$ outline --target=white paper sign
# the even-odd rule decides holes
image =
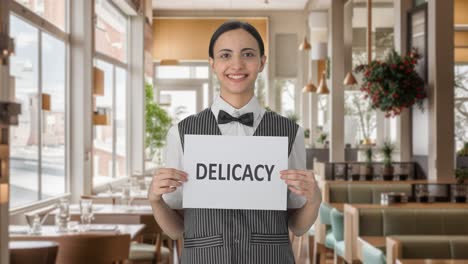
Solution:
[[[287,204],[287,185],[280,178],[280,171],[286,169],[288,165],[288,144],[287,137],[234,136],[185,135],[183,164],[184,170],[189,174],[188,180],[183,186],[183,208],[249,209],[270,210],[286,210]]]

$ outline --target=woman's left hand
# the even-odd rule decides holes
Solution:
[[[318,191],[317,185],[313,171],[299,170],[284,170],[279,172],[282,180],[287,184],[290,191],[299,195],[304,196],[308,199],[307,200],[312,202],[314,197]]]

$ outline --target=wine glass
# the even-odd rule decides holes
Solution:
[[[58,233],[59,232],[67,232],[67,225],[70,218],[69,206],[69,202],[67,198],[62,198],[61,200],[60,198],[58,205],[57,204],[58,209],[58,213],[56,214],[55,219]]]
[[[93,219],[93,215],[92,204],[93,204],[91,199],[81,199],[80,202],[80,214],[81,222],[84,226],[85,230],[89,229],[89,227]]]

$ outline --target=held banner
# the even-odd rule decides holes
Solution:
[[[236,136],[185,135],[185,142],[183,162],[184,171],[188,173],[188,180],[183,186],[183,208],[247,209],[270,210],[286,210],[287,204],[287,185],[280,178],[280,171],[286,169],[288,165],[288,144],[287,137]]]

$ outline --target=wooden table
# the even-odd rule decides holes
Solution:
[[[89,199],[93,200],[94,203],[101,204],[122,204],[122,192],[116,192],[112,193],[102,192],[104,193],[100,193],[93,195],[84,195],[80,197],[83,199]],[[132,204],[149,205],[149,201],[147,197],[147,191],[138,191],[140,192],[130,194],[130,203]]]
[[[94,230],[83,232],[74,231],[70,232],[57,232],[56,226],[46,225],[42,225],[42,232],[36,235],[28,234],[29,226],[25,225],[10,225],[9,230],[10,240],[15,241],[34,238],[38,238],[39,241],[41,237],[48,237],[69,236],[78,235],[86,233],[123,234],[130,234],[131,239],[136,239],[145,227],[143,224],[130,225],[120,224],[101,224],[97,225],[92,223],[91,227],[92,229],[101,227],[105,228],[112,227],[116,227],[114,231],[102,231],[103,229],[92,231]]]
[[[93,197],[102,198],[121,198],[122,196],[122,192],[116,192],[110,193],[106,192],[102,192],[94,195],[90,195]],[[148,193],[148,191],[147,190],[143,190],[135,193],[131,192],[130,195],[131,198],[140,199],[147,199]]]
[[[120,205],[104,204],[93,204],[93,210],[94,218],[93,223],[112,224],[148,224],[148,222],[154,221],[154,219],[152,211],[151,206],[141,205],[134,205],[129,207]],[[70,205],[70,210],[71,220],[76,221],[80,221],[80,214],[79,205],[75,204]],[[51,214],[54,215],[58,213],[58,209],[52,211]],[[52,224],[49,220],[47,223]],[[49,217],[52,219],[55,217]]]
[[[396,263],[399,264],[466,264],[468,263],[468,259],[464,260],[460,259],[397,259]]]
[[[344,224],[345,256],[345,261],[351,262],[358,259],[357,250],[357,239],[359,235],[359,211],[362,209],[373,209],[392,208],[396,208],[403,209],[401,208],[416,209],[468,209],[468,203],[403,203],[399,204],[384,205],[376,204],[344,204]]]
[[[373,246],[377,248],[384,247],[386,246],[386,237],[382,236],[359,236],[357,240],[357,256],[360,261],[364,261],[363,258],[362,253],[362,249],[365,244],[368,244]]]

